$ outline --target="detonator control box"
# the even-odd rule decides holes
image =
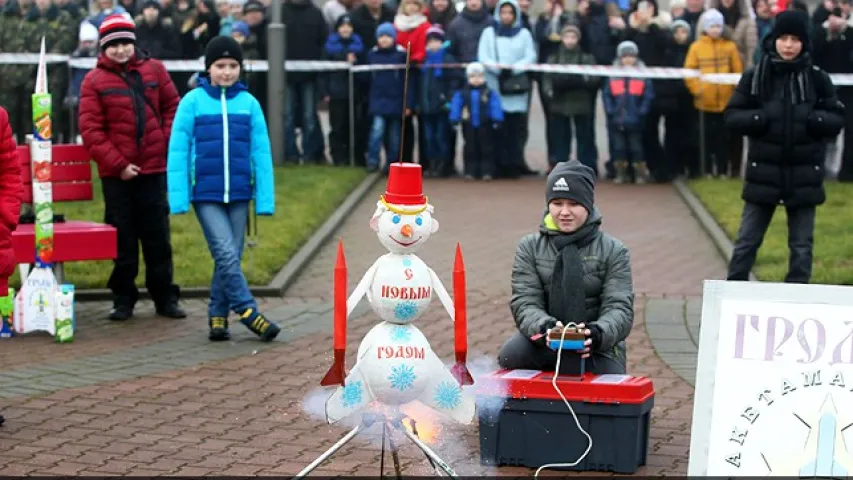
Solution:
[[[481,461],[484,465],[539,467],[545,464],[575,462],[588,447],[588,439],[578,428],[569,410],[552,384],[554,372],[501,369],[477,381]],[[587,373],[582,376],[562,375],[557,379],[557,386],[575,411],[580,424],[592,438],[593,444],[586,458],[576,466],[562,469],[578,471],[602,471],[630,474],[646,463],[651,415],[654,402],[654,389],[651,379],[624,375],[598,375]]]

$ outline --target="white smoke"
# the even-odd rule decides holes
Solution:
[[[488,384],[488,395],[475,395],[477,411],[473,424],[466,427],[430,409],[419,402],[413,402],[403,407],[402,412],[417,416],[415,428],[429,427],[429,436],[421,432],[421,439],[460,475],[495,475],[499,473],[497,468],[480,465],[479,440],[470,441],[478,430],[480,421],[496,421],[498,416],[506,401],[506,386],[501,383],[485,381],[487,376],[500,368],[494,356],[470,352],[467,366],[474,380],[474,385],[462,387],[467,390],[479,391]],[[392,430],[396,445],[401,451],[401,456],[415,459],[404,474],[408,475],[430,475],[435,473],[426,457],[415,445],[401,434]],[[326,403],[334,388],[318,387],[308,392],[302,400],[302,409],[310,418],[323,423],[327,422],[325,411]],[[355,437],[365,447],[381,450],[383,446],[381,425],[376,423]],[[363,415],[355,414],[340,420],[333,425],[349,431],[362,422]],[[390,452],[386,451],[386,469],[393,469],[390,459]],[[381,406],[375,405],[374,411],[381,412]],[[455,465],[461,458],[466,464]],[[405,419],[403,424],[409,424],[409,419]],[[334,463],[334,456],[327,461]],[[446,368],[452,368],[452,362]],[[452,458],[444,457],[452,454]]]

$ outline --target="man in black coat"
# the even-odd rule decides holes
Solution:
[[[812,64],[807,14],[797,10],[786,10],[777,15],[773,29],[764,40],[762,57],[756,66],[744,73],[724,113],[725,125],[736,134],[749,136],[749,154],[742,197],[745,202],[741,224],[728,271],[728,280],[747,280],[758,250],[777,206],[785,206],[787,214],[790,253],[789,268],[785,281],[791,283],[809,283],[812,270],[813,240],[816,207],[825,202],[823,142],[838,135],[844,125],[844,106],[838,99],[829,75]]]

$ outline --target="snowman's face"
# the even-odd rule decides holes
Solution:
[[[412,253],[418,251],[423,244],[429,239],[430,235],[438,230],[439,224],[431,215],[432,210],[431,206],[419,213],[405,213],[392,211],[380,204],[370,223],[371,228],[376,231],[380,242],[392,253]]]

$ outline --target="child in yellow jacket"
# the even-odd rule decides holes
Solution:
[[[694,97],[694,104],[704,117],[705,173],[711,173],[710,157],[714,156],[716,168],[716,177],[729,175],[729,136],[723,121],[723,112],[734,91],[735,85],[712,83],[695,77],[685,79],[686,86]],[[703,74],[727,74],[743,72],[743,65],[735,42],[723,37],[724,17],[718,10],[712,8],[704,12],[697,23],[697,39],[690,47],[686,56],[684,69],[697,69]],[[737,176],[740,172],[731,172],[731,176]]]

